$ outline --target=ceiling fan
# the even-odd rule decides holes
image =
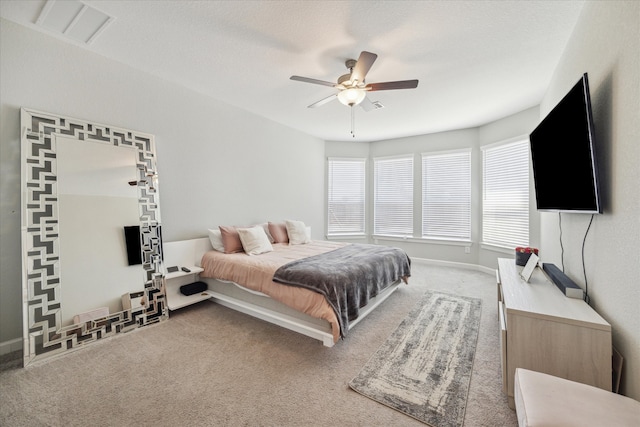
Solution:
[[[327,86],[338,89],[339,91],[308,106],[308,108],[315,108],[325,104],[336,98],[343,104],[352,107],[356,105],[361,105],[366,112],[377,108],[381,108],[381,104],[371,102],[367,97],[367,92],[386,90],[411,89],[418,87],[418,79],[377,83],[366,83],[365,78],[370,69],[377,58],[376,54],[362,50],[358,60],[348,59],[345,64],[350,73],[342,75],[338,78],[336,83],[310,78],[293,75],[289,78],[292,80]],[[351,133],[355,138],[353,127],[353,108],[352,110],[352,126]]]

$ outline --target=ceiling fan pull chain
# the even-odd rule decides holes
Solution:
[[[354,117],[355,113],[354,110],[353,105],[350,106],[351,110],[351,133],[353,138],[355,138],[354,125]]]

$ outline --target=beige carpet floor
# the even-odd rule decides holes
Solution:
[[[517,426],[517,420],[501,390],[498,322],[495,277],[481,272],[414,262],[410,284],[402,287],[332,348],[323,347],[319,342],[207,301],[171,313],[168,321],[113,338],[61,357],[25,368],[20,367],[21,359],[0,363],[0,426],[336,426],[419,426],[424,424],[356,393],[347,384],[405,317],[427,289],[479,298],[483,300],[481,323],[464,426]]]

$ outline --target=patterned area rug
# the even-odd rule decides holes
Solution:
[[[462,426],[464,418],[481,316],[481,300],[436,292],[428,291],[416,306],[366,364],[360,372],[349,384],[352,389],[363,395],[435,427]]]

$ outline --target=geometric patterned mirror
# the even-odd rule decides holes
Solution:
[[[23,301],[23,345],[25,366],[34,361],[83,347],[90,343],[160,321],[168,318],[163,283],[162,246],[154,135],[23,108],[21,112],[22,209]],[[73,322],[63,321],[64,298],[62,290],[65,286],[65,264],[61,262],[61,234],[60,219],[58,165],[59,148],[63,139],[125,149],[132,153],[132,180],[123,184],[135,187],[133,201],[137,200],[136,224],[132,224],[139,242],[140,267],[139,282],[133,285],[138,291],[115,296],[122,299],[122,304],[115,310],[91,317],[75,316]],[[92,239],[90,257],[100,263],[108,255],[101,251],[101,242]],[[89,287],[96,279],[89,268],[83,279],[86,295],[97,293]],[[99,227],[99,221],[84,217],[88,225],[87,230]],[[122,240],[124,232],[121,227],[108,230]]]

